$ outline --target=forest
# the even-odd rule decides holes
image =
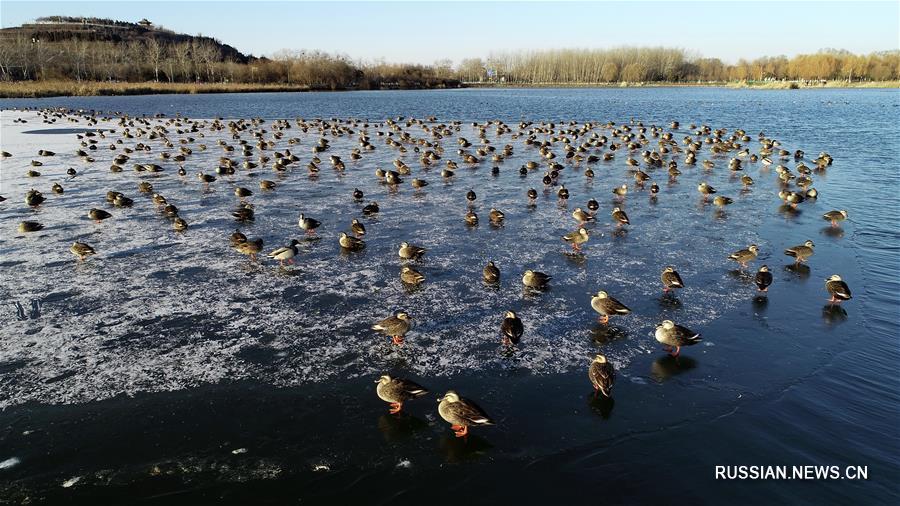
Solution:
[[[268,84],[313,89],[439,88],[498,83],[526,85],[577,85],[631,83],[707,83],[789,81],[883,82],[900,80],[900,51],[896,50],[860,55],[830,48],[813,54],[766,57],[729,63],[674,48],[652,47],[621,47],[605,49],[551,49],[539,51],[495,52],[482,57],[464,59],[457,64],[445,59],[429,65],[361,61],[322,51],[284,50],[265,58],[246,56],[213,38],[177,34],[159,27],[107,20],[48,17],[35,24],[0,30],[0,81],[74,81],[78,82]]]

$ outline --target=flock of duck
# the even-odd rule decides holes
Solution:
[[[685,167],[712,173],[717,167],[715,158],[730,158],[725,169],[738,176],[745,190],[755,184],[752,176],[743,171],[750,166],[774,167],[781,189],[776,197],[792,208],[819,197],[811,176],[826,171],[833,161],[826,152],[811,160],[800,149],[792,153],[782,148],[780,142],[759,132],[755,153],[749,146],[753,139],[743,130],[732,131],[691,124],[686,131],[675,121],[668,128],[640,123],[520,123],[513,127],[499,120],[471,124],[479,138],[473,142],[460,135],[462,123],[399,118],[373,123],[360,120],[194,120],[183,118],[142,118],[80,111],[44,109],[36,112],[49,124],[64,119],[75,122],[86,121],[89,126],[76,136],[80,144],[74,153],[86,164],[96,164],[102,149],[114,153],[110,172],[123,172],[130,161],[159,150],[160,163],[177,166],[174,176],[168,176],[169,169],[154,163],[131,163],[138,178],[137,191],[146,196],[178,233],[190,228],[176,205],[160,193],[143,176],[187,178],[193,152],[219,148],[223,152],[214,171],[196,173],[197,184],[206,187],[222,180],[232,183],[237,172],[268,169],[277,173],[304,171],[314,178],[326,164],[339,173],[362,170],[365,153],[377,149],[374,137],[397,154],[392,170],[375,169],[375,177],[391,191],[399,191],[406,177],[418,172],[409,184],[416,191],[430,184],[420,176],[439,165],[441,178],[452,179],[461,166],[494,165],[490,172],[497,176],[500,163],[514,154],[513,144],[495,148],[486,134],[492,129],[497,138],[505,136],[534,152],[538,160],[527,162],[518,169],[522,175],[541,170],[545,191],[555,190],[558,200],[568,202],[569,191],[560,180],[561,174],[581,169],[585,178],[594,178],[593,167],[623,157],[634,186],[624,183],[613,188],[613,200],[623,203],[631,190],[649,188],[650,199],[656,199],[661,189],[650,174],[677,180]],[[492,419],[475,403],[451,390],[439,399],[438,412],[460,438],[468,434],[469,427],[493,424]],[[376,395],[390,405],[390,414],[399,412],[405,402],[425,395],[429,390],[410,380],[383,375],[377,380]],[[581,255],[592,235],[584,225],[601,219],[600,202],[593,198],[571,213],[577,228],[559,239],[571,246],[573,255]],[[654,336],[672,356],[701,341],[700,333],[666,319],[656,326]],[[412,287],[426,282],[426,276],[414,267],[428,249],[403,241],[398,248],[401,281]],[[596,395],[611,396],[616,374],[614,364],[598,353],[587,368]],[[399,310],[370,326],[400,347],[412,325],[412,315]],[[603,289],[592,296],[590,304],[602,323],[631,314],[630,308]],[[355,217],[336,240],[348,255],[366,248],[366,227]],[[525,325],[514,311],[506,311],[498,327],[503,345],[517,345],[525,334]],[[255,263],[264,249],[263,238],[252,239],[237,230],[223,241]],[[240,225],[254,220],[256,207],[245,199],[253,195],[251,188],[234,186],[238,204],[230,214]],[[672,296],[686,285],[674,266],[665,266],[659,278],[665,295]],[[836,273],[825,280],[825,288],[835,305],[852,297],[848,286]],[[520,278],[525,289],[539,293],[549,286],[551,274],[527,269]],[[329,137],[357,138],[358,146],[349,152],[350,167],[337,153],[322,159],[331,148]],[[266,256],[282,265],[294,263],[300,241],[293,239],[287,245],[270,250]],[[721,209],[734,202],[705,181],[696,186],[699,194]],[[726,256],[744,269],[759,256],[760,247],[753,243]],[[812,240],[783,250],[799,264],[808,261],[816,250]],[[766,293],[774,279],[767,265],[761,265],[753,278],[759,293]],[[40,179],[39,168],[57,153],[41,149],[24,176]],[[92,245],[76,240],[69,249],[80,263],[98,252]],[[112,208],[131,207],[136,202],[119,191],[108,191],[105,199]],[[296,224],[306,234],[315,237],[322,221],[301,213]],[[502,274],[495,262],[489,260],[480,273],[485,283],[498,284]],[[619,204],[609,210],[609,218],[617,229],[630,226],[629,217]],[[25,205],[35,208],[47,204],[47,197],[33,188],[24,194]],[[115,217],[109,210],[91,207],[85,215],[98,224]],[[832,210],[822,216],[835,227],[848,218],[847,210]],[[44,224],[27,220],[18,224],[20,234],[42,231]],[[473,205],[468,206],[462,220],[466,226],[476,226],[480,220]],[[492,207],[487,215],[492,225],[503,226],[504,212]],[[231,144],[223,138],[214,146],[204,144],[204,136],[215,133],[230,136]],[[365,217],[379,214],[379,203],[372,201],[360,208]],[[258,181],[259,192],[277,191],[278,183],[265,179]],[[524,194],[526,205],[534,206],[539,192],[531,187]],[[350,197],[359,204],[366,200],[363,191],[355,188]],[[295,132],[317,137],[311,148]],[[469,189],[464,197],[470,205],[479,197]],[[416,158],[421,166],[417,171],[403,159]],[[65,190],[57,181],[50,190],[60,196]],[[82,176],[75,168],[67,169],[69,179]],[[292,151],[311,150],[305,158]],[[3,160],[15,156],[2,150]],[[713,156],[701,160],[704,150]],[[457,144],[455,153],[446,143]],[[287,149],[277,148],[284,141]]]

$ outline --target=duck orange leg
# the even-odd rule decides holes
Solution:
[[[673,349],[675,350],[674,353],[671,353],[670,351],[670,355],[674,357],[678,357],[680,353],[680,348],[681,347],[677,346]]]
[[[389,413],[391,414],[395,414],[399,413],[402,409],[402,403],[398,402],[394,403],[393,401],[390,405],[391,407]]]
[[[461,429],[456,431],[455,434],[456,437],[466,437],[468,434],[468,426],[462,426]]]
[[[601,323],[605,324],[608,323],[609,320],[609,316],[605,315],[602,316],[597,320]]]
[[[392,336],[392,340],[393,344],[398,345],[402,345],[404,341],[404,337],[402,336]]]

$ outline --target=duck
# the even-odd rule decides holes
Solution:
[[[483,275],[483,280],[487,283],[493,284],[498,282],[500,278],[500,271],[493,261],[489,261],[483,269],[482,273]]]
[[[510,310],[505,313],[503,321],[501,322],[500,331],[502,338],[503,344],[508,345],[517,345],[519,342],[524,332],[524,327],[522,322],[515,312]]]
[[[269,253],[267,256],[279,261],[280,265],[283,266],[286,261],[291,264],[295,263],[293,259],[299,252],[297,246],[300,242],[294,238],[288,246],[278,248]]]
[[[793,246],[784,250],[784,254],[796,258],[796,263],[801,263],[805,261],[814,254],[814,244],[810,239],[801,245]]]
[[[788,192],[784,200],[793,208],[796,208],[798,204],[803,202],[805,199],[805,197],[799,193],[795,192]]]
[[[242,254],[249,256],[252,261],[256,261],[256,255],[262,250],[263,246],[263,238],[259,238],[253,241],[248,240],[239,243],[234,246],[237,251]]]
[[[625,212],[618,207],[615,207],[611,214],[612,218],[617,222],[617,226],[620,226],[630,224],[629,218]]]
[[[713,200],[713,204],[721,208],[722,208],[733,203],[733,199],[723,196],[716,196]]]
[[[394,345],[403,345],[405,334],[409,331],[411,324],[411,318],[405,311],[398,311],[393,315],[381,320],[372,326],[371,328],[384,334],[391,337]]]
[[[542,272],[530,270],[524,272],[522,280],[525,287],[536,289],[544,289],[548,284],[552,277]]]
[[[738,262],[742,268],[746,268],[749,261],[755,260],[759,252],[758,246],[751,244],[748,248],[739,250],[731,254],[728,258]]]
[[[42,193],[39,191],[34,189],[30,189],[26,194],[25,199],[26,204],[32,207],[36,207],[42,203],[46,200]]]
[[[316,229],[321,225],[321,222],[315,219],[305,216],[301,213],[299,216],[298,223],[299,227],[303,230],[308,234],[314,234]]]
[[[351,231],[357,236],[362,236],[366,234],[366,230],[365,227],[358,219],[354,218],[351,222]]]
[[[580,245],[585,243],[589,240],[589,236],[585,228],[581,227],[576,231],[566,234],[562,238],[563,240],[571,244],[574,251],[580,251]]]
[[[663,291],[667,293],[672,290],[684,288],[684,284],[678,272],[674,268],[673,266],[666,266],[661,274],[661,280],[663,284]]]
[[[443,419],[451,424],[451,428],[454,432],[456,437],[467,437],[469,426],[488,426],[494,424],[493,420],[487,415],[485,411],[472,401],[461,397],[454,391],[450,390],[439,401],[438,410],[439,414]]]
[[[575,220],[581,225],[589,221],[593,221],[593,216],[583,210],[579,207],[573,211],[572,215]]]
[[[599,208],[599,202],[595,199],[591,198],[587,203],[587,207],[588,209],[591,213],[595,213]]]
[[[600,393],[606,397],[611,399],[611,393],[612,387],[615,381],[615,370],[613,364],[607,360],[605,356],[601,354],[597,354],[592,361],[589,367],[588,376],[595,390],[595,394]]]
[[[393,378],[388,375],[382,375],[377,381],[376,393],[379,398],[390,404],[389,414],[398,414],[402,409],[403,403],[423,396],[427,394],[428,390],[416,383],[407,379]]]
[[[824,219],[831,222],[831,227],[837,227],[839,222],[846,220],[848,217],[848,212],[845,210],[833,210],[825,213],[823,216]]]
[[[466,212],[464,219],[467,225],[472,226],[476,226],[479,220],[477,214],[471,209]]]
[[[569,197],[569,190],[563,185],[561,185],[559,189],[557,191],[557,195],[559,199],[563,200],[567,200]]]
[[[698,343],[702,340],[700,334],[680,325],[675,324],[672,320],[665,320],[656,326],[655,335],[656,340],[667,347],[667,351],[673,356],[678,356],[680,353],[680,348],[684,346],[690,346]]]
[[[18,232],[23,233],[40,231],[44,228],[43,224],[36,221],[27,221],[27,220],[19,223],[17,228]]]
[[[96,252],[94,248],[86,243],[75,241],[70,248],[70,252],[71,252],[77,257],[79,261],[82,261],[89,256],[94,255]]]
[[[400,277],[402,282],[409,285],[414,286],[421,284],[425,280],[425,276],[420,272],[408,266],[402,267]]]
[[[762,265],[757,272],[754,278],[754,282],[758,288],[759,291],[764,292],[768,292],[768,287],[772,284],[773,280],[773,276],[769,269],[767,265]]]
[[[741,182],[744,187],[748,187],[753,185],[754,184],[754,180],[753,179],[750,175],[744,174],[741,178]]]
[[[252,191],[247,188],[243,187],[236,187],[234,191],[235,196],[242,198],[248,197],[253,195]]]
[[[825,287],[831,296],[830,303],[840,303],[843,301],[850,300],[852,296],[851,292],[846,282],[843,281],[840,275],[834,274],[825,280]]]
[[[259,186],[261,190],[268,191],[274,190],[276,187],[276,183],[270,180],[262,180],[259,182]]]
[[[93,220],[97,223],[99,223],[103,220],[110,218],[112,215],[107,211],[95,208],[92,208],[88,213],[88,217]]]
[[[505,214],[501,211],[494,208],[491,208],[489,215],[490,220],[492,224],[497,225],[501,225],[505,218]]]
[[[149,193],[153,192],[153,187],[151,183],[145,181],[140,183],[139,182],[138,189],[140,193]]]
[[[533,201],[533,200],[537,199],[538,196],[537,192],[534,188],[530,188],[527,192],[527,198]]]
[[[425,180],[417,178],[414,178],[411,182],[411,186],[416,189],[419,189],[429,185],[429,183]]]
[[[64,193],[64,189],[61,184],[57,183],[54,183],[51,189],[54,193],[58,194],[62,194]]]
[[[352,196],[354,200],[363,200],[364,196],[364,192],[358,188],[354,188],[353,193],[352,191]]]
[[[626,306],[614,298],[608,295],[606,291],[600,290],[591,300],[591,305],[593,309],[601,315],[599,319],[602,324],[607,324],[611,315],[622,316],[631,313],[631,310]]]
[[[361,239],[351,236],[350,236],[345,233],[341,233],[339,239],[339,243],[341,247],[345,250],[350,251],[359,251],[365,248],[365,242]]]
[[[716,189],[705,182],[703,182],[698,185],[697,189],[699,193],[700,193],[704,196],[704,200],[710,195],[716,193]]]
[[[426,249],[418,246],[412,245],[405,241],[401,243],[400,248],[398,252],[400,257],[403,259],[412,260],[419,260],[426,253]]]
[[[235,232],[230,235],[230,242],[233,247],[241,243],[247,242],[247,237],[241,232],[236,230]]]
[[[214,176],[200,172],[198,172],[197,176],[199,181],[203,182],[203,183],[208,185],[210,183],[215,182],[217,178]]]
[[[238,207],[231,214],[237,221],[241,222],[254,221],[254,210],[252,206],[246,205],[242,205]]]
[[[180,217],[176,217],[173,221],[173,227],[176,232],[181,232],[185,231],[188,227],[188,223],[184,219]]]
[[[612,193],[618,197],[623,198],[626,196],[628,189],[627,184],[622,184],[621,186],[617,187],[612,190]]]
[[[378,213],[380,210],[379,206],[377,202],[374,201],[363,207],[362,211],[364,215],[370,215]]]
[[[466,194],[466,198],[469,202],[473,202],[475,201],[477,197],[475,191],[470,189]]]

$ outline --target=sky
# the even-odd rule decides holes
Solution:
[[[576,2],[347,2],[153,1],[0,1],[0,26],[17,26],[45,15],[92,16],[135,22],[144,17],[175,32],[212,36],[247,54],[266,57],[281,49],[315,49],[347,55],[354,60],[429,64],[445,58],[457,63],[464,58],[488,56],[492,52],[562,48],[606,48],[618,46],[668,46],[733,63],[742,58],[809,53],[825,48],[845,49],[856,53],[900,49],[900,1],[856,2],[778,2],[686,1]]]

